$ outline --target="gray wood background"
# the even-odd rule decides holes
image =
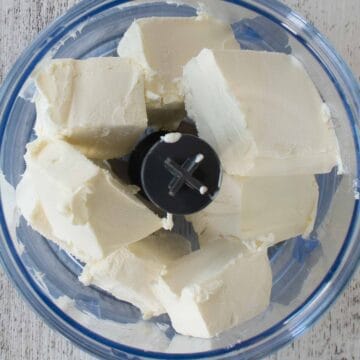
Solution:
[[[26,305],[0,269],[0,360],[34,360],[43,359],[66,360],[70,359],[83,360],[93,358],[72,345],[69,341],[53,331]],[[331,309],[314,327],[298,340],[267,358],[273,360],[331,360],[360,360],[360,271],[358,271],[346,290]],[[0,0],[0,84],[14,61],[37,34],[41,30],[51,21],[77,2],[77,0]],[[301,13],[327,36],[351,66],[356,76],[360,79],[360,0],[285,0],[284,2]]]

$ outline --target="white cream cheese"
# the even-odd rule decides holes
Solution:
[[[266,52],[234,50],[221,51],[205,49],[185,66],[183,79],[186,107],[189,117],[195,121],[201,138],[205,139],[217,151],[226,172],[233,175],[248,176],[314,174],[329,172],[339,162],[339,150],[328,107],[323,102],[315,86],[300,62],[293,57],[283,54]]]
[[[135,242],[144,238],[162,227],[161,219],[151,212],[134,194],[134,187],[124,185],[115,179],[110,172],[97,166],[85,157],[72,146],[60,140],[37,140],[29,145],[25,158],[27,166],[22,182],[18,186],[17,202],[25,218],[33,228],[71,252],[84,262],[100,260],[121,246]]]
[[[226,49],[239,49],[239,45],[234,36],[230,26],[205,15],[196,17],[154,17],[135,20],[126,32],[120,42],[118,48],[119,57],[133,59],[144,68],[146,79],[146,99],[149,106],[154,108],[163,107],[179,107],[183,103],[182,78],[182,68],[190,59],[198,54],[203,48]]]
[[[168,133],[163,136],[161,136],[161,140],[166,143],[175,143],[179,141],[182,135],[181,133],[175,132],[170,132],[172,133]]]
[[[174,329],[180,334],[205,338],[210,338],[259,314],[268,307],[272,283],[272,275],[266,251],[249,252],[238,243],[224,240],[207,244],[201,249],[192,253],[169,265],[160,278],[153,286],[154,293],[169,314]]]
[[[163,307],[153,294],[150,285],[159,277],[162,270],[165,266],[181,257],[190,253],[190,245],[189,241],[178,235],[164,231],[160,231],[142,240],[128,246],[120,248],[99,262],[87,264],[84,269],[79,279],[86,285],[93,284],[109,292],[114,296],[124,301],[130,302],[141,310],[145,319],[150,317],[159,315],[165,312]]]
[[[147,119],[144,94],[144,77],[141,68],[129,60],[109,57],[110,58],[95,58],[84,60],[64,59],[52,60],[45,67],[38,70],[34,76],[37,89],[36,101],[37,117],[35,128],[37,135],[52,138],[61,138],[77,147],[82,153],[91,158],[106,159],[118,157],[130,152],[136,141],[147,126]]]
[[[162,218],[162,223],[163,229],[170,231],[172,230],[174,226],[173,215],[174,214],[168,213],[167,213],[165,218]]]
[[[86,263],[79,280],[86,285],[94,285],[139,308],[146,319],[168,312],[175,331],[180,334],[202,338],[211,338],[258,315],[266,309],[270,300],[272,276],[266,249],[278,242],[300,235],[306,237],[313,230],[318,204],[319,190],[314,174],[328,172],[337,164],[341,170],[339,149],[329,110],[303,66],[296,58],[284,54],[242,51],[229,25],[203,14],[196,17],[153,17],[134,20],[117,47],[120,58],[100,58],[83,60],[63,59],[52,60],[35,72],[37,118],[35,128],[39,139],[29,144],[25,158],[27,167],[16,193],[18,207],[29,224],[41,234]],[[173,229],[174,223],[171,213],[161,220],[138,199],[136,187],[127,185],[116,179],[102,160],[127,155],[148,125],[175,130],[184,115],[184,99],[187,113],[195,122],[200,136],[216,149],[224,168],[222,186],[214,201],[201,212],[187,216],[198,235],[201,249],[191,253],[190,242],[181,236],[165,231]],[[181,139],[181,133],[171,132],[160,138],[167,143],[175,143]],[[200,153],[194,159],[198,163],[204,160],[204,155]],[[206,195],[208,188],[204,186],[198,190]],[[173,349],[179,348],[179,341],[173,341]]]
[[[218,195],[212,203],[201,212],[186,217],[191,221],[202,245],[218,239],[221,243],[224,239],[235,239],[254,249],[268,247],[278,242],[300,235],[305,237],[309,235],[313,228],[317,210],[319,191],[315,178],[311,175],[298,176],[260,177],[253,177],[245,178],[233,176],[224,173],[221,188]]]

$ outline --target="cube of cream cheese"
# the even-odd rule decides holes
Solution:
[[[23,175],[16,189],[16,200],[17,206],[23,216],[33,229],[48,239],[56,243],[71,254],[80,259],[84,259],[83,255],[77,248],[73,248],[70,243],[65,242],[55,237],[46,215],[42,206],[33,179],[35,179],[28,168]]]
[[[38,140],[29,144],[25,158],[27,166],[23,181],[18,187],[18,202],[21,211],[31,226],[38,230],[45,236],[50,235],[50,240],[57,242],[84,262],[100,260],[118,248],[145,238],[162,227],[161,219],[146,207],[135,195],[134,188],[123,184],[114,178],[108,170],[98,167],[72,146],[61,140]],[[41,220],[42,215],[46,215],[46,219]]]
[[[239,45],[234,36],[230,26],[215,19],[207,16],[202,15],[197,17],[152,17],[135,20],[126,32],[120,42],[118,48],[119,57],[133,59],[141,65],[145,71],[146,81],[145,85],[146,91],[146,100],[150,108],[167,107],[181,107],[183,102],[182,77],[182,69],[184,65],[204,48],[225,49],[240,49]]]
[[[48,64],[36,71],[34,77],[37,89],[36,102],[37,117],[35,127],[38,136],[63,139],[77,147],[82,153],[91,158],[98,159],[109,159],[128,154],[147,126],[147,119],[144,95],[144,77],[141,68],[129,60],[108,57],[106,58],[92,58],[84,60],[64,59],[51,60]]]
[[[197,233],[201,244],[205,244],[210,241],[228,239],[236,239],[242,242],[251,249],[265,248],[282,241],[300,235],[307,237],[313,229],[317,211],[319,192],[317,183],[314,176],[310,175],[267,177],[243,177],[232,176],[225,173],[219,193],[213,202],[205,209],[192,215],[187,216],[188,220],[192,222],[194,229]]]
[[[180,334],[202,338],[210,338],[256,316],[265,310],[269,303],[272,284],[272,276],[266,250],[250,252],[243,248],[239,243],[225,240],[210,243],[198,250],[170,264],[160,278],[153,286],[154,293],[169,314],[174,329]]]
[[[233,175],[248,176],[260,176],[301,175],[327,173],[336,165],[341,166],[338,144],[332,122],[329,108],[322,100],[318,91],[303,66],[295,57],[278,53],[253,51],[231,50],[222,51],[205,49],[185,66],[183,80],[185,95],[185,104],[189,117],[195,121],[200,137],[206,140],[217,152],[226,172]]]
[[[144,239],[130,245],[122,247],[109,255],[104,259],[94,263],[89,263],[85,266],[79,279],[86,285],[94,285],[109,292],[115,297],[121,300],[129,302],[138,307],[142,311],[144,319],[159,315],[165,312],[163,307],[153,294],[151,288],[151,284],[157,280],[164,267],[173,261],[178,259],[190,253],[190,242],[183,237],[167,231],[161,230]]]

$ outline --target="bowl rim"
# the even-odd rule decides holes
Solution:
[[[176,359],[193,359],[240,355],[249,358],[260,358],[278,349],[299,335],[313,324],[335,300],[348,282],[356,269],[360,256],[359,225],[359,201],[355,200],[351,222],[344,242],[333,264],[322,281],[303,303],[281,321],[254,337],[225,348],[195,353],[163,353],[152,351],[146,351],[109,340],[89,330],[68,316],[48,298],[30,276],[19,258],[7,227],[2,202],[0,209],[1,238],[0,247],[0,256],[3,267],[24,298],[41,317],[53,328],[85,350],[95,355],[107,358],[116,358],[121,355],[129,354],[145,358],[166,359],[170,357]],[[227,2],[254,11],[279,25],[300,42],[321,65],[335,86],[346,110],[351,127],[357,153],[360,153],[359,119],[360,105],[360,87],[350,69],[325,38],[301,16],[276,0],[223,0]],[[129,0],[83,0],[43,30],[17,60],[0,88],[0,127],[1,159],[3,155],[2,147],[8,118],[15,100],[27,79],[36,66],[45,56],[53,45],[86,19],[114,7],[126,4]],[[357,175],[359,178],[360,160],[357,156]],[[329,296],[330,281],[333,281],[331,294]],[[327,67],[324,60],[330,64],[331,68]]]

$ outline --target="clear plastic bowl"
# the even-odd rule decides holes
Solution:
[[[0,252],[4,268],[29,303],[49,324],[82,348],[102,358],[110,359],[117,358],[257,358],[267,355],[303,332],[326,310],[343,289],[356,267],[360,255],[358,186],[359,160],[359,86],[346,65],[324,38],[298,15],[280,3],[268,0],[205,1],[208,11],[223,19],[231,22],[236,36],[243,48],[258,49],[291,53],[302,61],[332,112],[344,164],[345,175],[338,176],[336,172],[318,177],[321,194],[316,226],[310,240],[296,238],[268,250],[274,277],[270,308],[263,314],[211,340],[194,339],[175,334],[166,315],[144,323],[138,310],[131,305],[117,300],[96,288],[83,286],[77,279],[83,265],[34,232],[19,215],[15,207],[14,189],[24,170],[23,157],[26,143],[34,136],[32,129],[35,117],[34,105],[29,101],[35,91],[27,78],[39,63],[53,57],[81,58],[114,55],[117,43],[134,18],[153,16],[195,16],[194,1],[187,1],[187,5],[151,1],[145,4],[118,0],[93,0],[80,3],[46,29],[23,54],[16,63],[1,88],[0,104],[1,178],[1,207],[0,211],[1,233]]]

